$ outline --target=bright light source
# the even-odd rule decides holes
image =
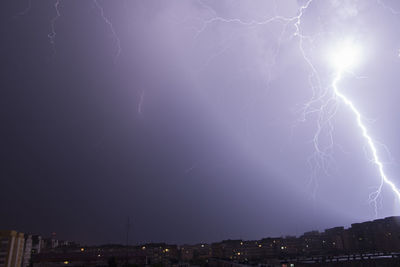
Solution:
[[[337,44],[330,49],[329,54],[329,60],[334,67],[338,70],[343,71],[349,71],[357,65],[361,58],[361,53],[362,51],[361,46],[356,43],[353,40],[349,39],[337,43]]]

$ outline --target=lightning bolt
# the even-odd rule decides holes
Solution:
[[[108,26],[115,41],[117,49],[116,53],[114,57],[114,62],[117,60],[121,53],[121,43],[119,38],[118,35],[117,35],[113,24],[105,15],[104,9],[97,0],[93,0],[93,2],[98,10],[99,10],[101,18],[102,18],[106,25],[108,25]]]
[[[295,31],[292,37],[298,37],[299,41],[299,50],[303,58],[310,70],[308,80],[312,93],[310,100],[305,104],[301,110],[301,116],[300,121],[304,122],[309,115],[314,113],[318,114],[317,125],[317,130],[312,140],[315,151],[307,160],[311,170],[308,186],[312,187],[312,196],[315,200],[318,185],[317,178],[321,170],[325,175],[329,175],[327,169],[327,163],[333,161],[330,152],[333,147],[333,126],[331,122],[335,108],[331,108],[332,103],[329,101],[324,101],[324,99],[328,93],[327,89],[323,92],[318,72],[311,59],[307,55],[304,45],[306,41],[311,42],[314,40],[310,37],[303,34],[301,29],[302,19],[306,10],[310,7],[314,0],[308,0],[305,4],[300,7],[298,15],[292,19],[296,22],[294,23]],[[329,142],[323,148],[320,142],[321,135],[326,126],[328,128],[327,132],[329,137]],[[330,112],[325,112],[326,109]]]
[[[104,22],[109,28],[114,40],[115,40],[116,50],[117,50],[114,56],[114,62],[117,60],[121,53],[121,43],[119,38],[114,28],[114,26],[112,22],[106,17],[105,12],[103,6],[97,1],[99,0],[93,0],[93,4],[98,10],[102,19]],[[54,54],[56,53],[55,43],[56,39],[57,32],[56,31],[56,23],[61,16],[60,9],[61,1],[63,0],[56,0],[55,4],[54,2],[54,7],[56,15],[51,19],[50,24],[51,31],[48,35],[48,37],[52,46],[53,46]],[[21,12],[21,14],[25,14],[26,13],[30,10],[31,6],[31,0],[28,1],[29,5],[25,11]]]
[[[338,84],[341,80],[343,76],[343,71],[338,71],[332,83],[332,87],[335,95],[349,108],[354,115],[356,119],[357,125],[360,128],[362,136],[365,140],[372,154],[373,159],[373,163],[377,166],[381,180],[378,190],[370,194],[370,201],[374,202],[375,210],[375,214],[377,217],[377,199],[381,192],[383,185],[386,184],[391,188],[400,203],[400,191],[393,182],[389,179],[384,170],[384,166],[378,155],[378,151],[375,142],[369,134],[367,128],[363,122],[361,113],[360,112],[349,98],[348,98],[338,89]]]
[[[321,105],[319,109],[309,109],[316,102],[322,101],[330,93],[327,90],[318,92],[316,89],[321,88],[317,71],[310,60],[307,56],[304,49],[303,44],[306,38],[300,34],[300,30],[302,11],[308,8],[312,0],[301,7],[300,14],[296,23],[295,22],[296,31],[294,35],[300,37],[299,48],[303,57],[311,69],[311,73],[309,79],[313,92],[312,99],[306,105],[304,109],[304,118],[310,113],[319,112],[318,124],[318,128],[313,140],[314,146],[316,153],[308,160],[315,163],[317,168],[326,171],[325,166],[325,157],[330,155],[326,152],[331,150],[334,144],[333,139],[333,126],[331,120],[336,113],[337,109],[337,100],[341,100],[350,110],[354,114],[357,125],[372,154],[372,161],[376,166],[378,170],[380,179],[380,183],[376,191],[369,195],[370,203],[373,203],[376,217],[378,217],[378,211],[377,200],[381,193],[384,184],[388,185],[400,204],[400,191],[397,187],[394,182],[390,180],[384,170],[384,165],[378,154],[377,144],[370,135],[366,126],[363,121],[362,116],[360,112],[349,98],[339,90],[338,85],[343,78],[344,70],[339,68],[331,85],[335,99],[330,98]],[[319,143],[321,133],[324,127],[328,128],[327,132],[330,140],[323,150]],[[385,4],[380,0],[376,0],[380,5],[396,16],[400,13]],[[318,86],[314,86],[313,77],[316,77]],[[317,175],[317,170],[314,170],[312,177]]]
[[[309,185],[312,189],[314,199],[317,189],[317,179],[318,175],[321,170],[327,175],[327,159],[332,159],[329,152],[333,147],[333,126],[330,119],[327,119],[324,110],[327,109],[331,102],[326,103],[326,97],[329,93],[327,89],[323,90],[319,76],[316,68],[307,54],[304,47],[306,42],[313,42],[312,38],[303,34],[301,29],[302,19],[307,10],[313,2],[313,0],[307,0],[304,4],[300,6],[296,15],[292,17],[287,17],[276,15],[260,21],[253,20],[245,21],[238,18],[225,18],[217,16],[217,12],[213,10],[213,8],[199,0],[200,5],[213,13],[214,17],[207,20],[203,21],[202,25],[195,35],[195,40],[211,25],[218,22],[225,23],[232,23],[247,27],[264,26],[268,24],[277,22],[283,24],[283,28],[278,41],[278,47],[275,54],[277,56],[280,50],[281,41],[287,30],[289,25],[294,26],[294,31],[290,37],[299,39],[299,50],[305,62],[310,69],[310,73],[308,77],[309,85],[312,91],[312,95],[310,99],[300,110],[300,122],[304,122],[308,116],[314,113],[318,113],[317,130],[312,141],[314,145],[315,153],[309,157],[308,162],[312,171],[309,181]],[[331,142],[328,146],[324,147],[320,144],[320,138],[326,125],[328,125],[330,138]],[[219,53],[215,54],[208,58],[205,65],[209,64],[213,60],[225,50],[221,50]],[[270,65],[271,68],[275,65]]]
[[[137,110],[138,114],[142,114],[143,104],[144,103],[145,91],[143,90],[140,95],[139,103],[138,104],[138,108]]]
[[[32,0],[28,0],[27,3],[27,4],[26,8],[18,13],[17,16],[23,16],[25,15],[31,10],[32,6]]]
[[[60,8],[61,0],[57,0],[54,4],[54,7],[56,14],[50,21],[51,31],[48,35],[48,37],[53,48],[53,52],[54,54],[56,53],[55,42],[56,34],[57,36],[56,29],[56,24],[57,20],[61,17]]]
[[[313,4],[314,0],[307,0],[304,4],[299,7],[297,15],[292,17],[274,16],[261,21],[250,20],[246,21],[236,18],[225,18],[215,15],[218,13],[209,6],[200,1],[201,5],[207,9],[213,12],[215,16],[210,19],[204,21],[202,26],[195,35],[196,39],[202,33],[213,23],[219,22],[226,23],[235,23],[245,26],[259,26],[268,24],[274,22],[279,22],[284,24],[284,29],[281,36],[284,35],[288,25],[294,25],[294,32],[290,35],[294,38],[298,38],[298,48],[302,56],[310,71],[308,78],[309,84],[312,91],[312,95],[310,99],[301,109],[301,116],[300,121],[306,121],[307,117],[313,114],[317,114],[317,129],[312,141],[315,152],[309,157],[308,161],[312,170],[310,178],[309,184],[313,186],[313,192],[314,198],[317,187],[317,178],[321,172],[329,176],[328,166],[334,161],[332,155],[332,151],[334,147],[334,126],[332,120],[338,109],[339,102],[341,101],[348,107],[355,117],[356,124],[360,130],[362,137],[366,142],[369,149],[372,153],[372,161],[376,166],[378,170],[380,179],[380,183],[376,191],[369,195],[370,203],[373,203],[376,217],[378,213],[377,200],[380,195],[384,184],[388,185],[395,195],[399,203],[400,201],[400,191],[397,187],[394,182],[389,179],[384,170],[384,165],[378,154],[377,143],[370,135],[364,123],[360,112],[349,98],[339,90],[338,85],[344,75],[344,70],[338,70],[330,86],[323,87],[317,69],[314,65],[305,48],[306,44],[312,44],[314,40],[312,36],[307,36],[302,33],[302,19],[308,8]],[[381,0],[376,0],[379,5],[393,14],[397,16],[400,12],[387,5]],[[325,136],[327,140],[321,140]]]
[[[290,38],[298,40],[298,48],[303,59],[309,70],[308,81],[312,93],[309,101],[303,105],[300,111],[300,121],[304,121],[311,115],[317,115],[317,122],[316,131],[311,141],[315,152],[307,159],[312,169],[309,184],[313,186],[314,195],[317,188],[317,177],[322,173],[329,176],[329,166],[334,160],[332,156],[332,151],[334,147],[334,126],[332,120],[337,111],[339,103],[342,101],[355,117],[355,122],[359,129],[363,138],[372,154],[372,161],[376,166],[378,170],[380,179],[380,183],[376,191],[370,194],[369,199],[374,205],[375,209],[375,214],[377,217],[377,200],[381,193],[383,186],[388,185],[400,203],[400,191],[392,180],[389,179],[384,170],[384,165],[378,154],[377,143],[370,135],[360,112],[349,98],[339,90],[339,83],[343,79],[345,72],[343,69],[337,69],[332,83],[327,86],[323,86],[317,69],[314,65],[310,54],[310,50],[314,41],[314,36],[309,36],[303,33],[302,24],[303,17],[315,0],[306,0],[299,7],[295,15],[287,17],[276,14],[276,5],[274,14],[260,20],[243,20],[239,18],[226,18],[219,16],[213,8],[202,1],[197,0],[201,7],[213,14],[212,17],[207,19],[201,20],[201,24],[193,35],[196,40],[207,28],[216,23],[224,23],[237,24],[246,27],[255,27],[267,25],[273,23],[279,23],[283,26],[278,43],[278,47],[275,53],[275,57],[279,53],[282,39],[290,27]],[[109,29],[116,44],[115,60],[121,55],[121,43],[113,24],[106,15],[103,7],[98,0],[92,0],[102,19]],[[61,15],[60,10],[61,0],[55,0],[54,7],[56,14],[51,21],[51,31],[48,36],[55,52],[56,24]],[[377,4],[394,15],[400,15],[400,12],[387,5],[383,0],[375,0]],[[144,100],[144,92],[142,92],[137,109],[138,114],[142,114],[142,107]],[[226,47],[205,61],[207,65],[213,60],[224,52]],[[29,0],[29,8],[30,8],[31,0]]]
[[[328,153],[324,152],[319,145],[319,140],[323,127],[323,113],[324,105],[319,105],[321,108],[314,108],[314,104],[321,102],[324,96],[320,90],[321,86],[317,70],[305,52],[304,43],[311,40],[311,37],[304,35],[301,30],[302,17],[304,16],[305,12],[313,2],[313,0],[307,0],[304,4],[300,6],[296,15],[292,17],[287,17],[276,15],[273,16],[260,21],[253,20],[245,21],[238,18],[225,18],[218,16],[216,11],[211,7],[202,1],[199,1],[200,5],[213,13],[213,17],[207,20],[203,21],[202,25],[195,35],[195,39],[199,37],[211,24],[219,22],[224,23],[233,23],[248,27],[257,26],[262,26],[276,22],[283,23],[283,27],[278,44],[278,48],[276,52],[276,57],[280,51],[281,41],[289,25],[294,26],[294,31],[291,35],[292,38],[299,38],[299,49],[303,58],[310,69],[310,74],[308,78],[310,86],[312,90],[312,98],[304,106],[301,110],[301,121],[306,121],[306,117],[311,114],[317,112],[320,116],[318,123],[318,129],[313,140],[315,152],[308,160],[310,167],[312,170],[310,177],[309,185],[313,185],[313,195],[315,198],[317,183],[316,183],[319,170],[326,170],[325,164]],[[206,65],[223,52],[223,49],[222,51],[212,56],[206,61]],[[333,136],[332,139],[332,145],[329,147],[333,146]],[[330,124],[330,120],[328,120],[328,124]]]

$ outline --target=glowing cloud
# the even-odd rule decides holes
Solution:
[[[356,66],[360,62],[362,53],[362,47],[354,41],[350,39],[342,41],[337,44],[333,47],[332,47],[328,53],[329,60],[335,69],[341,71],[349,71]]]

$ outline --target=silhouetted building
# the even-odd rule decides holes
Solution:
[[[32,254],[37,254],[41,252],[42,244],[42,237],[39,235],[32,235]]]
[[[0,231],[0,267],[17,267],[21,266],[23,257],[24,247],[24,233],[19,233],[15,231]]]
[[[186,245],[180,246],[180,260],[187,262],[192,262],[199,261],[197,262],[203,261],[209,259],[212,255],[211,251],[212,253],[211,245],[207,244],[198,244],[194,245]]]
[[[32,235],[26,234],[25,233],[24,239],[25,237],[24,248],[22,263],[21,267],[28,267],[30,263],[32,251]]]
[[[327,241],[326,248],[331,254],[339,253],[344,251],[344,231],[345,233],[344,227],[333,227],[335,228],[326,229],[324,233],[325,237]]]
[[[175,266],[203,265],[214,266],[239,266],[243,265],[284,266],[400,266],[400,217],[389,217],[384,219],[352,224],[350,228],[336,227],[327,229],[323,232],[315,231],[306,232],[299,237],[291,236],[246,241],[240,240],[226,240],[209,245],[203,244],[177,246],[163,243],[154,243],[137,246],[121,246],[115,245],[96,247],[89,247],[81,248],[71,242],[59,241],[54,238],[43,240],[38,236],[32,236],[32,254],[33,266],[41,267],[54,266],[108,266],[111,260],[114,266],[125,266],[129,264],[135,264],[141,266],[150,265]],[[49,249],[43,249],[40,245],[43,245]],[[29,247],[28,238],[25,244]]]

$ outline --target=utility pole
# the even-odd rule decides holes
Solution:
[[[126,246],[129,246],[129,239],[130,223],[130,217],[128,216],[127,220],[127,224],[126,239]]]
[[[129,262],[129,239],[130,223],[130,218],[128,215],[127,219],[126,232],[126,259],[125,266],[128,266]]]

